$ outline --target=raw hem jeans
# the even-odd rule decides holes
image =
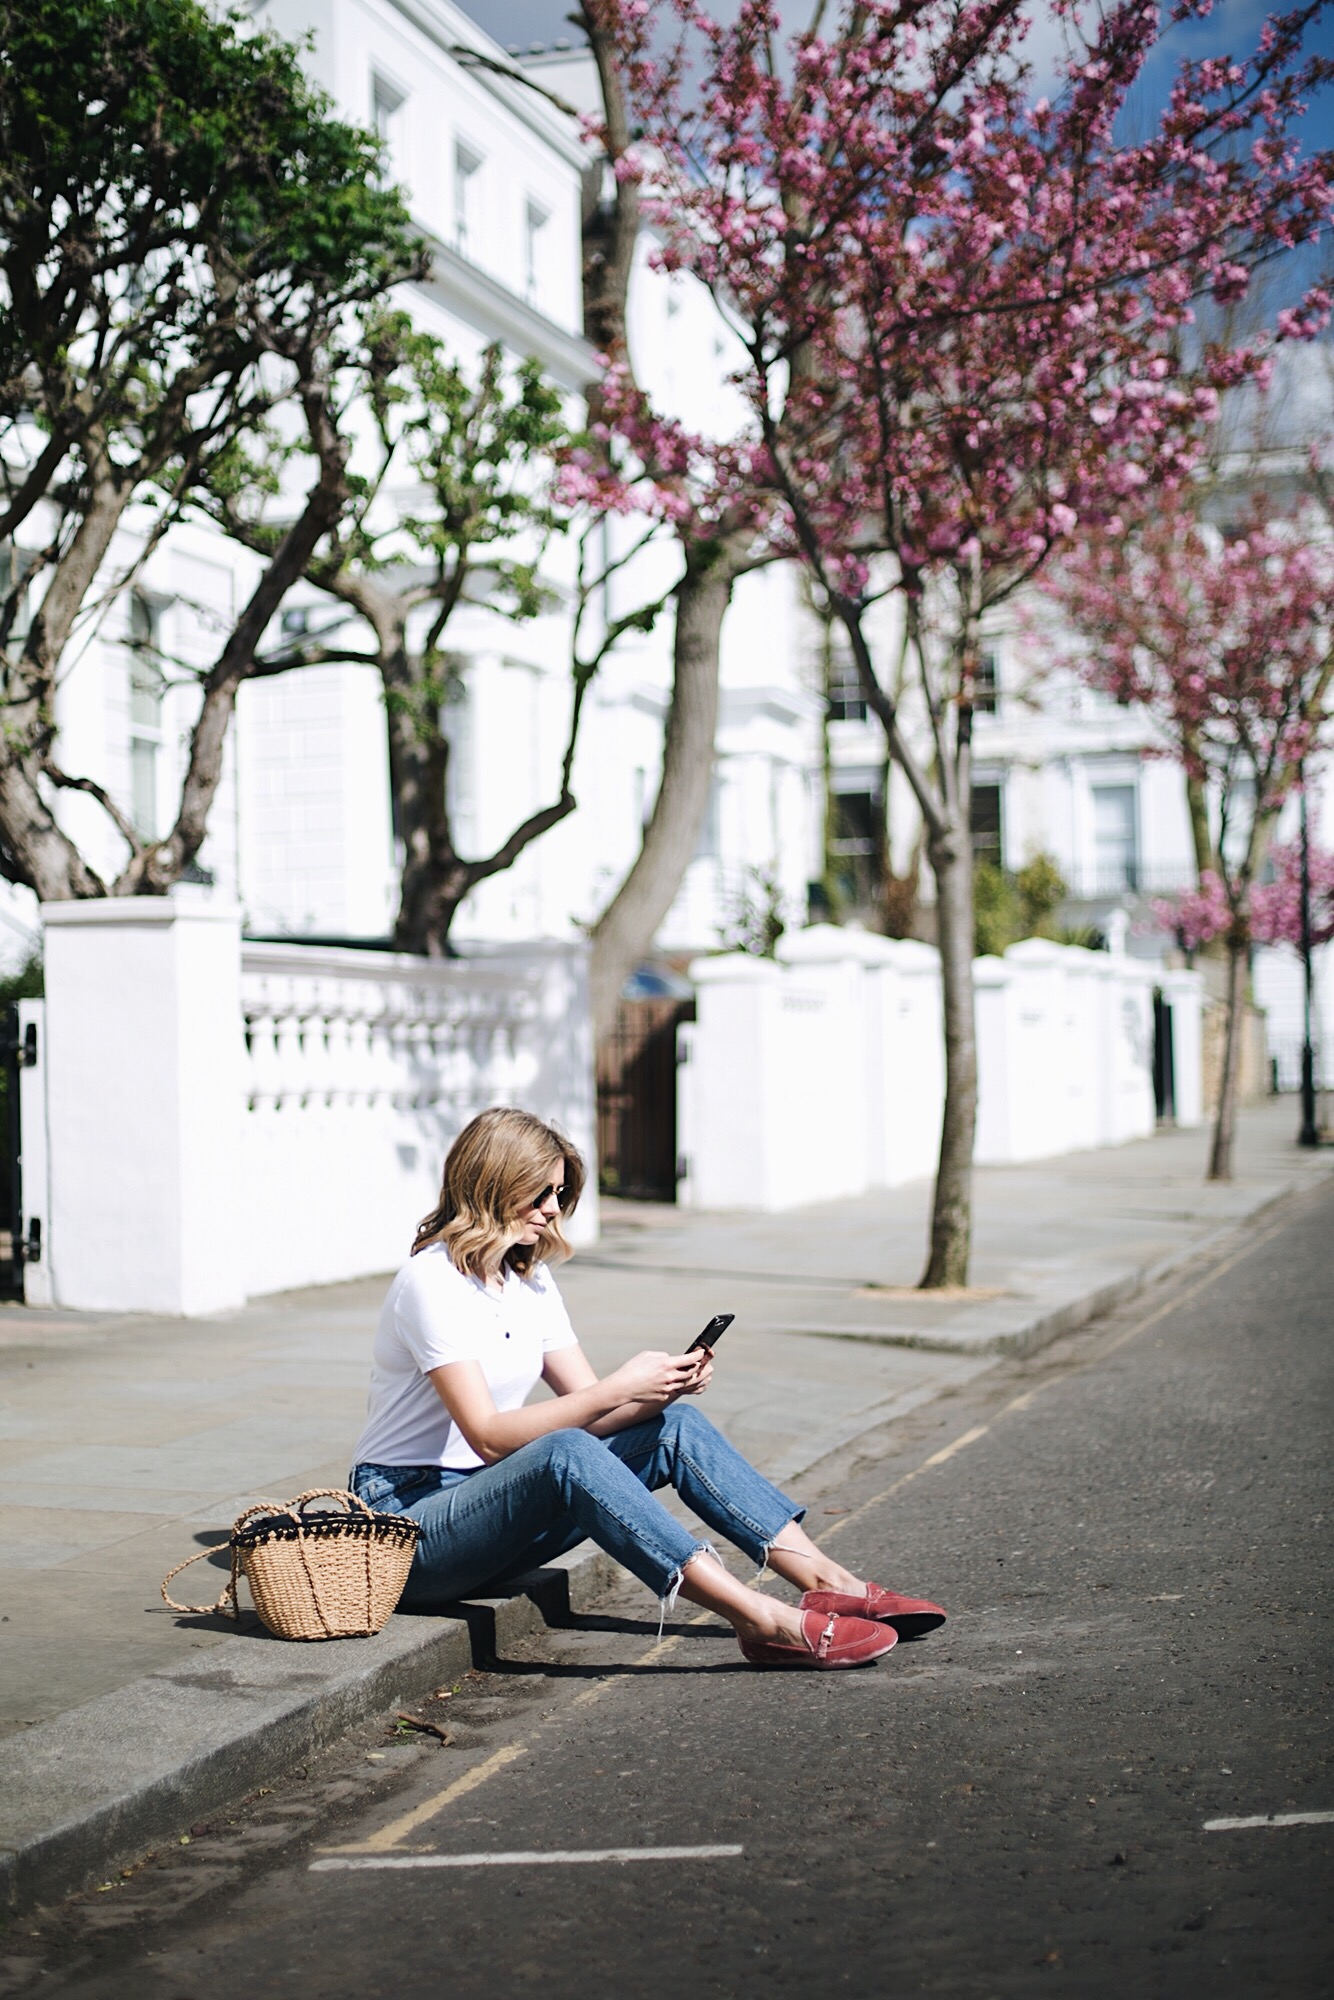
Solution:
[[[669,1609],[688,1561],[710,1546],[693,1538],[674,1516],[649,1495],[670,1484],[704,1523],[747,1553],[762,1567],[782,1528],[806,1512],[761,1476],[697,1409],[683,1402],[603,1440],[576,1428],[549,1433],[495,1463],[468,1473],[430,1466],[357,1465],[350,1475],[350,1486],[369,1507],[408,1515],[423,1528],[400,1608],[424,1611],[514,1579],[591,1539],[649,1587]]]

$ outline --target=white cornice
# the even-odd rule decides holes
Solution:
[[[432,270],[420,288],[490,340],[499,340],[516,355],[536,358],[559,386],[581,394],[597,376],[595,350],[585,338],[547,318],[439,239],[431,238]]]
[[[512,82],[483,65],[462,65],[466,73],[574,168],[581,170],[589,163],[586,149],[575,125],[532,88],[521,81]],[[452,51],[458,47],[466,48],[519,74],[518,67],[504,48],[488,36],[470,17],[446,0],[382,0],[386,6],[404,17],[456,63]]]

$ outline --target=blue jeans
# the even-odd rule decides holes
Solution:
[[[400,1608],[424,1611],[512,1580],[591,1539],[668,1603],[674,1600],[685,1565],[710,1544],[696,1540],[650,1493],[671,1484],[701,1520],[762,1564],[783,1527],[806,1512],[757,1472],[694,1406],[680,1401],[646,1421],[601,1440],[578,1428],[551,1432],[490,1465],[467,1473],[438,1467],[358,1465],[349,1476],[351,1488],[376,1510],[407,1514],[423,1528]]]

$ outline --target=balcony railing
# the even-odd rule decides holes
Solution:
[[[1071,900],[1094,901],[1126,897],[1152,897],[1172,895],[1196,886],[1195,870],[1188,865],[1127,862],[1115,865],[1063,871]]]

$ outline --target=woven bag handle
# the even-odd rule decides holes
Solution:
[[[187,1567],[214,1554],[214,1548],[204,1549],[173,1568],[160,1586],[163,1602],[175,1611],[189,1615],[230,1615],[239,1623],[240,1612],[237,1594],[239,1578],[239,1554],[234,1540],[246,1522],[255,1516],[285,1515],[292,1519],[300,1531],[304,1524],[299,1510],[310,1500],[321,1497],[341,1498],[368,1515],[372,1512],[356,1494],[343,1489],[309,1489],[290,1502],[261,1499],[243,1511],[232,1526],[231,1576],[216,1602],[210,1605],[182,1605],[168,1595],[167,1586],[175,1576]],[[301,1549],[302,1562],[309,1579],[309,1568]]]
[[[237,1552],[234,1546],[231,1551],[231,1572],[229,1580],[216,1602],[210,1605],[184,1605],[171,1598],[167,1588],[172,1579],[184,1569],[217,1553],[214,1548],[203,1549],[170,1570],[160,1586],[162,1598],[168,1607],[178,1612],[193,1615],[209,1615],[219,1613],[228,1613],[239,1622],[240,1614],[237,1598],[238,1574]]]
[[[349,1504],[348,1512],[355,1508],[371,1518],[373,1511],[356,1493],[346,1489],[318,1488],[306,1491],[296,1497],[289,1505],[289,1511],[299,1511],[311,1500],[322,1497],[336,1498]]]

